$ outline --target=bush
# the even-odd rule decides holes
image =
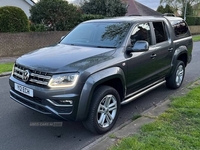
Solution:
[[[84,14],[82,15],[81,16],[79,22],[80,23],[88,20],[97,19],[102,19],[105,17],[101,15]]]
[[[47,28],[48,26],[48,30],[60,31],[64,31],[72,29],[72,28],[78,24],[78,21],[81,15],[81,14],[77,7],[71,4],[64,0],[41,0],[33,6],[31,7],[30,11],[31,15],[30,19],[32,23],[37,24],[44,24]]]
[[[31,23],[30,26],[30,31],[37,32],[41,32],[46,31],[49,29],[43,24],[35,24]]]
[[[0,7],[0,32],[25,32],[29,31],[29,22],[27,17],[23,10],[20,8],[12,6],[3,6],[5,7]]]
[[[200,17],[187,16],[186,19],[187,24],[188,22],[188,25],[200,25]]]
[[[196,17],[191,17],[187,16],[186,19],[186,21],[188,25],[195,25],[196,19]]]
[[[200,25],[200,17],[196,17],[195,25]]]
[[[122,3],[122,1],[120,0],[88,0],[90,1],[86,0],[85,0],[82,6],[81,5],[81,9],[85,14],[89,14],[102,15],[108,17],[123,16],[125,15],[127,11],[126,4]]]

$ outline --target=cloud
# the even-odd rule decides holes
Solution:
[[[152,9],[156,10],[160,4],[160,0],[135,0],[138,2]]]

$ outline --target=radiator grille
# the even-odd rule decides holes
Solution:
[[[32,70],[19,65],[16,65],[16,63],[14,68],[13,75],[13,76],[18,79],[22,81],[23,81],[23,75],[26,70],[28,70],[30,73],[29,79],[28,79],[27,83],[31,83],[40,85],[47,86],[51,78],[51,75],[46,72],[36,71],[38,70]]]

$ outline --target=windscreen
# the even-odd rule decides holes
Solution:
[[[120,23],[113,23],[97,22],[93,23],[89,22],[91,23],[83,23],[79,25],[73,30],[60,42],[61,44],[76,45],[85,46],[100,47],[115,48],[121,45],[125,38],[131,26],[131,24],[126,22]]]

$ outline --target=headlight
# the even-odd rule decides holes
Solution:
[[[15,62],[12,69],[11,77],[12,75],[13,77],[15,66]]]
[[[50,87],[72,87],[76,85],[78,78],[79,75],[75,73],[69,73],[65,74],[53,75],[48,85]]]

